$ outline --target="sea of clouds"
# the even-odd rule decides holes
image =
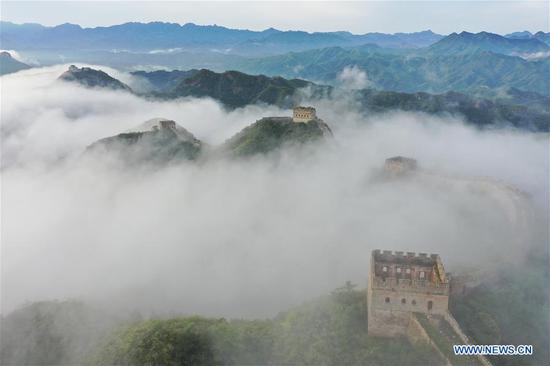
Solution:
[[[120,133],[154,117],[171,118],[205,142],[215,146],[263,116],[290,115],[291,111],[271,106],[251,106],[229,111],[214,100],[188,98],[170,101],[147,100],[126,92],[89,89],[55,80],[68,65],[27,70],[1,78],[2,164],[2,313],[6,313],[28,301],[71,298],[100,303],[129,311],[255,317],[271,316],[291,305],[325,294],[349,280],[366,288],[370,250],[377,248],[441,254],[448,271],[467,266],[487,267],[520,260],[531,248],[540,245],[547,221],[549,158],[547,135],[502,129],[480,131],[464,124],[460,117],[443,118],[413,113],[361,114],[348,97],[314,102],[320,117],[333,128],[334,139],[299,150],[290,149],[279,155],[240,160],[218,159],[199,163],[185,162],[165,166],[129,168],[105,156],[82,156],[86,147],[98,139]],[[400,155],[417,158],[422,173],[405,179],[388,180],[381,174],[385,158]],[[102,67],[108,73],[131,85],[138,82],[129,75]],[[358,70],[349,70],[341,82],[348,80]],[[358,85],[368,81],[361,73]]]

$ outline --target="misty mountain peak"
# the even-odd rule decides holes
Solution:
[[[60,30],[74,30],[79,31],[77,30],[82,30],[82,28],[80,25],[71,23],[64,23],[54,27],[53,29]]]
[[[77,66],[71,65],[66,72],[59,76],[59,80],[71,82],[75,82],[87,87],[92,87],[107,88],[115,90],[120,90],[131,91],[130,87],[109,75],[103,71],[94,69],[87,67],[78,68]]]
[[[191,133],[184,128],[178,125],[175,121],[163,118],[153,118],[131,129],[117,135],[98,140],[87,148],[87,153],[106,153],[118,157],[124,162],[131,165],[147,162],[152,162],[160,164],[172,161],[191,160],[197,159],[201,153],[203,148],[202,142],[194,137]]]
[[[2,51],[0,54],[0,75],[7,74],[30,68],[30,66],[24,63],[19,61],[13,57],[10,53],[6,51]]]
[[[250,156],[258,154],[266,154],[279,149],[283,147],[292,145],[297,146],[313,142],[332,137],[332,132],[330,128],[323,120],[316,118],[305,123],[298,123],[290,117],[265,117],[245,128],[229,139],[221,146],[221,150],[226,152],[231,156]]]

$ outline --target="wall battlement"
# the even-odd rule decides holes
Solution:
[[[161,128],[176,129],[176,125],[175,121],[169,120],[163,120],[159,122],[159,124]]]
[[[377,249],[373,251],[373,255],[377,261],[398,262],[403,261],[407,261],[427,263],[434,263],[439,258],[439,254],[431,254],[419,252],[420,253],[412,252],[397,251],[385,250],[381,250]]]

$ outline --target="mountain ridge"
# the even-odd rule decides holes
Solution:
[[[505,37],[514,39],[528,39],[532,38],[537,39],[549,45],[550,45],[550,32],[547,32],[539,31],[535,33],[531,33],[530,31],[518,31],[520,32],[516,32],[510,33],[505,35]]]
[[[548,69],[550,65],[550,57],[534,60],[527,60],[520,57],[501,54],[481,49],[469,50],[472,52],[457,52],[450,54],[438,48],[418,51],[404,54],[383,52],[375,49],[331,47],[249,60],[241,62],[239,69],[249,73],[260,73],[268,75],[279,75],[289,78],[300,78],[334,84],[338,81],[338,76],[347,66],[365,71],[371,86],[387,91],[443,93],[449,91],[468,92],[483,86],[492,88],[513,87],[526,91],[550,96]]]
[[[495,90],[482,88],[474,91],[481,97],[471,96],[457,92],[449,92],[438,94],[419,92],[410,93],[379,90],[369,88],[354,91],[350,96],[359,103],[359,108],[365,113],[382,113],[394,110],[421,112],[432,114],[461,116],[470,124],[480,127],[507,125],[534,131],[550,131],[550,98],[531,92],[527,92],[513,88]],[[146,98],[173,99],[183,97],[208,97],[219,101],[226,107],[232,109],[260,103],[276,105],[282,108],[290,108],[307,100],[319,100],[337,97],[343,91],[337,88],[313,83],[298,79],[288,80],[281,77],[268,77],[264,75],[249,75],[234,71],[219,73],[204,69],[203,70],[148,72],[134,72],[154,84],[157,76],[164,87],[150,92],[138,93],[128,88],[124,90]],[[91,82],[75,80],[86,86],[95,82],[95,75]],[[119,81],[109,76],[103,86],[109,88],[110,79]],[[108,75],[102,72],[97,75]],[[170,80],[173,75],[176,81]],[[82,75],[90,75],[89,71]],[[303,92],[305,87],[308,93]]]
[[[181,81],[168,95],[201,97],[206,96],[211,97],[220,101],[224,104],[231,107],[241,107],[250,104],[264,103],[290,107],[296,104],[292,98],[298,89],[307,88],[317,88],[316,84],[300,79],[286,79],[278,76],[270,77],[263,75],[251,75],[236,71],[227,71],[223,73],[216,73],[207,69],[203,69],[192,76]]]
[[[488,32],[470,33],[465,31],[460,33],[453,33],[428,47],[429,52],[444,53],[448,55],[451,54],[472,53],[479,50],[508,55],[516,55],[550,51],[549,45],[535,38],[509,38]]]
[[[70,65],[68,70],[59,76],[58,79],[67,82],[75,82],[85,86],[93,88],[97,87],[102,88],[106,88],[114,90],[122,90],[132,92],[130,87],[118,80],[112,77],[104,71],[98,70],[88,67],[79,68],[74,65]]]
[[[80,49],[84,43],[87,49],[103,50],[107,49],[148,50],[167,48],[184,47],[194,49],[207,49],[213,46],[219,47],[226,53],[233,53],[237,50],[244,54],[271,54],[275,52],[285,52],[307,48],[332,45],[336,42],[340,44],[355,45],[363,43],[374,43],[391,47],[424,47],[444,36],[428,31],[389,34],[377,33],[353,34],[349,32],[308,32],[297,30],[284,31],[272,28],[259,31],[244,29],[234,29],[216,25],[199,25],[192,23],[180,24],[176,23],[156,22],[143,23],[139,22],[131,22],[109,26],[84,28],[78,25],[67,23],[50,27],[37,24],[18,24],[2,21],[3,31],[0,38],[5,47],[18,49],[35,48],[37,44],[46,49]],[[265,49],[263,52],[249,42],[260,41]],[[296,37],[300,38],[301,48],[295,49],[288,44],[297,44]],[[139,40],[130,35],[140,33]]]
[[[133,165],[138,165],[143,162],[166,163],[185,160],[190,161],[205,160],[213,158],[230,158],[249,157],[255,155],[265,155],[279,150],[287,146],[299,146],[333,136],[329,126],[323,120],[315,119],[306,123],[293,121],[292,117],[264,117],[244,128],[218,146],[209,146],[198,139],[190,132],[174,121],[164,118],[154,118],[124,132],[97,140],[86,148],[86,154],[103,153],[113,154],[126,164]]]

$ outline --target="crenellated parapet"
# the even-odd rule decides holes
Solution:
[[[439,255],[435,254],[420,253],[410,252],[381,250],[374,250],[372,254],[373,264],[372,262],[371,273],[375,277],[384,279],[393,278],[403,280],[410,280],[412,284],[419,283],[427,283],[435,285],[441,285],[448,284],[448,279]]]

